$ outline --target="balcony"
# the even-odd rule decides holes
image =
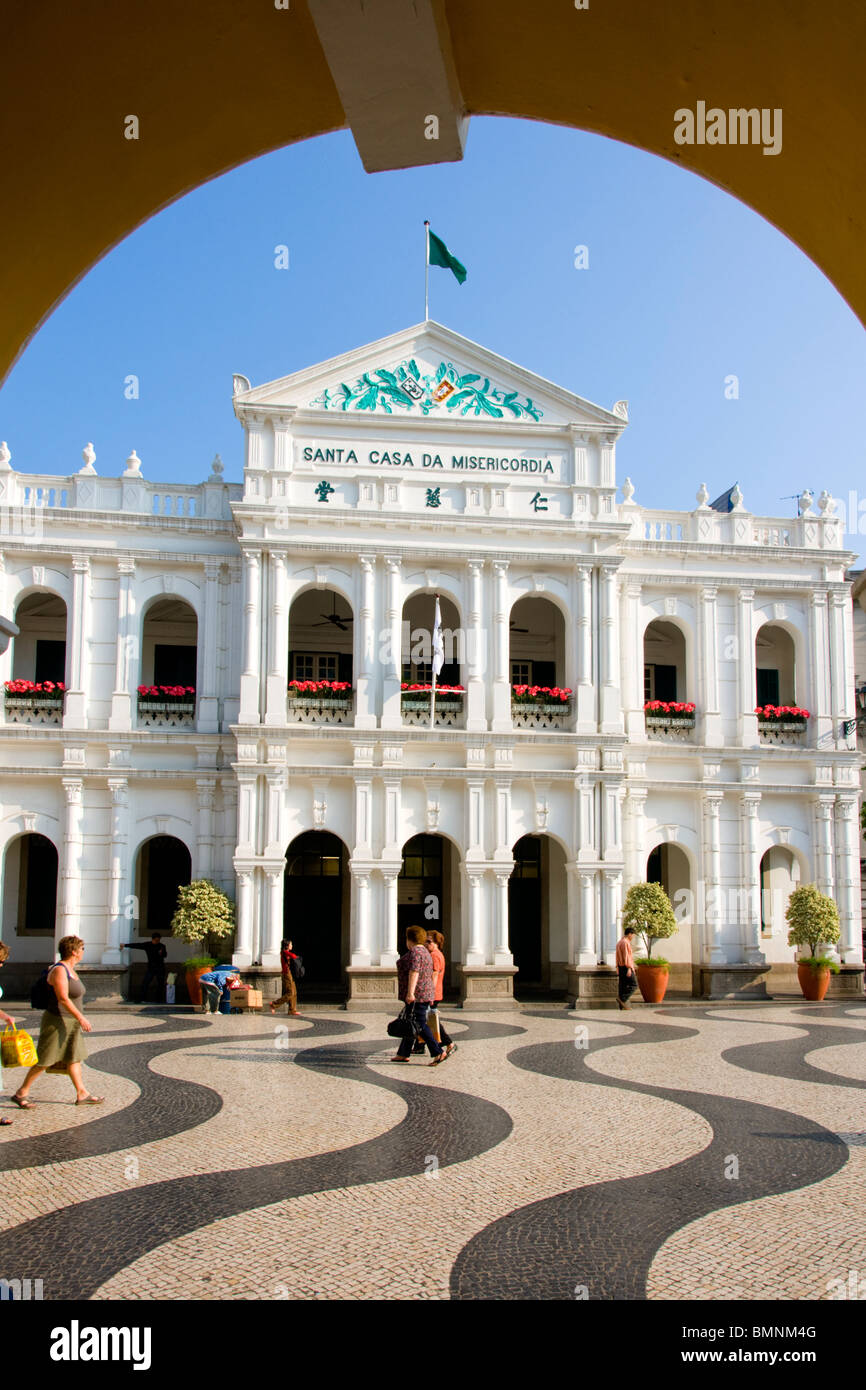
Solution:
[[[404,684],[401,690],[401,712],[403,725],[430,728],[431,722],[430,704],[431,700],[431,685],[412,685]],[[462,728],[464,724],[464,708],[465,692],[462,687],[436,687],[433,728]]]
[[[191,687],[169,686],[139,686],[137,692],[138,727],[148,729],[193,729],[195,724],[195,690]]]
[[[670,743],[686,743],[693,742],[696,722],[695,705],[687,702],[665,701],[654,700],[646,702],[644,707],[646,732],[649,740]]]
[[[571,688],[513,685],[512,689],[511,706],[512,724],[515,729],[523,729],[547,731],[563,731],[570,725],[572,713]]]
[[[61,726],[65,693],[64,683],[47,681],[39,683],[19,679],[5,682],[4,703],[6,723],[48,726]]]
[[[768,705],[755,710],[758,720],[759,739],[762,744],[771,746],[800,747],[805,746],[806,738],[807,722],[810,716],[810,712],[796,706],[781,707]]]
[[[311,725],[338,724],[351,724],[353,720],[354,691],[350,683],[323,680],[319,681],[290,681],[287,693],[287,719],[289,723]]]

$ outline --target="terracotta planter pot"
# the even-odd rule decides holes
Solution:
[[[669,977],[669,966],[651,966],[637,964],[636,969],[639,988],[644,1001],[648,1003],[659,1003],[663,1001],[665,994]]]
[[[798,979],[804,998],[810,1001],[821,1002],[824,998],[828,989],[831,971],[826,967],[817,969],[804,965],[798,965]]]
[[[210,966],[204,966],[193,970],[187,970],[185,973],[185,979],[190,1001],[193,1006],[200,1006],[202,1001],[201,990],[199,980],[202,975],[213,968]]]

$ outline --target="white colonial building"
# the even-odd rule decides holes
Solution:
[[[674,989],[713,995],[762,992],[793,977],[783,910],[793,884],[814,881],[837,899],[843,926],[841,987],[857,988],[861,956],[858,806],[860,760],[855,749],[851,602],[841,524],[827,495],[792,520],[751,516],[737,487],[721,512],[701,485],[693,510],[665,513],[638,505],[628,479],[618,493],[614,451],[628,418],[625,401],[604,410],[430,322],[260,388],[236,376],[233,402],[245,436],[244,484],[226,484],[219,459],[201,486],[148,482],[134,452],[120,478],[99,477],[91,445],[73,476],[18,474],[0,447],[3,569],[0,608],[21,630],[0,660],[6,689],[1,728],[2,931],[16,979],[52,955],[54,939],[73,930],[86,939],[94,989],[117,990],[130,959],[122,944],[168,926],[179,882],[209,876],[237,897],[236,963],[275,982],[280,938],[289,933],[307,962],[309,988],[343,988],[352,1007],[377,1007],[394,993],[394,965],[406,925],[436,923],[446,934],[453,981],[474,1006],[500,1007],[522,991],[560,990],[574,998],[609,997],[622,894],[633,881],[661,880],[673,899],[681,929],[666,945]],[[439,596],[446,659],[432,712],[429,686],[435,597]],[[810,718],[759,719],[757,706],[805,706]],[[653,701],[693,705],[695,710],[646,710]]]

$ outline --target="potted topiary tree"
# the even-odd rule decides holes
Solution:
[[[786,918],[789,925],[788,944],[801,948],[808,947],[808,954],[797,957],[798,978],[803,995],[807,1000],[822,1001],[828,989],[830,974],[839,972],[839,966],[824,953],[824,948],[839,940],[841,933],[837,906],[831,898],[821,893],[814,883],[798,886],[791,894],[786,911]]]
[[[190,943],[199,942],[203,944],[206,954],[192,957],[185,961],[186,981],[191,1003],[201,1005],[201,988],[198,982],[200,977],[216,963],[216,958],[234,929],[234,905],[222,890],[208,880],[201,879],[179,887],[177,908],[171,922],[172,934]]]
[[[679,930],[671,902],[661,884],[645,882],[633,885],[627,892],[622,915],[622,928],[633,927],[644,944],[645,956],[635,960],[638,983],[644,1001],[648,1003],[662,1003],[668,984],[670,965],[664,957],[653,957],[652,948],[655,940],[669,938]]]

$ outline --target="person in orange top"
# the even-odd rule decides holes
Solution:
[[[427,948],[431,956],[434,975],[434,1003],[440,1040],[446,1050],[446,1056],[456,1051],[457,1046],[446,1032],[439,1019],[438,1004],[443,998],[444,976],[446,964],[443,949],[445,942],[444,936],[441,932],[430,930],[427,934]]]
[[[636,934],[634,927],[628,927],[617,944],[615,957],[618,975],[618,983],[617,1000],[620,1010],[627,1010],[631,1007],[627,1001],[636,988],[636,977],[632,952],[631,937]]]

